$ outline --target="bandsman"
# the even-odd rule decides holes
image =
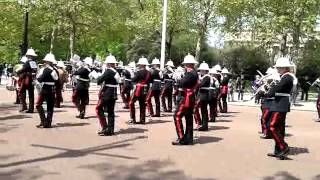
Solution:
[[[53,54],[47,54],[43,60],[44,62],[44,66],[39,72],[37,75],[37,80],[41,88],[40,89],[38,97],[36,104],[36,108],[39,114],[41,123],[36,127],[41,128],[51,128],[52,121],[54,110],[55,88],[56,83],[58,80],[58,75],[54,69],[53,64],[56,60]],[[46,102],[47,106],[47,113],[46,115],[44,109],[42,106],[44,101]]]
[[[132,77],[133,77],[136,65],[135,62],[131,62],[127,65],[129,66],[125,68],[122,73],[123,81],[123,86],[121,90],[121,97],[124,104],[124,109],[129,109],[130,95],[131,91],[133,88]]]
[[[135,84],[135,88],[133,93],[129,104],[130,110],[130,119],[129,123],[137,124],[136,123],[135,106],[135,102],[139,100],[140,112],[140,124],[145,124],[146,108],[146,98],[148,91],[149,87],[148,86],[149,83],[151,78],[151,74],[146,68],[149,64],[147,59],[143,57],[141,58],[140,58],[137,64],[139,68],[135,74],[132,80]]]
[[[63,61],[58,61],[57,65],[57,69],[59,77],[59,80],[56,86],[56,90],[55,105],[56,108],[60,108],[63,101],[62,91],[64,86],[64,84],[68,82],[68,74],[66,70],[65,71],[65,66]]]
[[[272,113],[271,117],[270,126],[270,130],[272,134],[273,138],[275,142],[275,146],[274,153],[269,153],[268,156],[276,157],[280,159],[284,159],[289,152],[289,148],[288,144],[284,141],[285,135],[286,115],[290,110],[290,94],[293,86],[294,76],[290,71],[290,68],[293,67],[289,59],[284,57],[280,57],[276,62],[275,66],[277,70],[281,77],[280,82],[273,86],[271,88],[265,96],[269,98],[274,98],[270,107],[270,112]]]
[[[38,66],[37,65],[34,59],[38,56],[32,48],[28,50],[26,54],[27,60],[23,65],[22,69],[17,72],[19,76],[20,82],[19,95],[21,106],[20,112],[33,113],[34,111],[34,82],[35,74],[37,71]],[[28,92],[29,102],[29,109],[27,108],[26,97],[26,92]]]
[[[200,72],[200,80],[199,91],[197,101],[197,107],[195,107],[195,112],[194,117],[195,115],[195,121],[197,122],[198,126],[197,130],[202,131],[208,131],[208,123],[209,119],[208,114],[208,104],[213,100],[210,96],[210,88],[212,83],[212,79],[210,75],[209,76],[209,71],[210,69],[207,63],[203,62],[204,63],[201,63],[198,69]],[[199,108],[201,111],[201,117],[200,115]]]
[[[166,64],[166,66],[163,72],[163,77],[164,85],[161,94],[161,102],[163,109],[164,112],[172,112],[172,105],[173,87],[174,83],[173,76],[174,70],[171,68],[174,68],[174,65],[172,61],[170,59]],[[167,98],[168,103],[167,105],[166,100]]]
[[[160,63],[159,59],[155,58],[152,62],[152,64],[150,65],[154,66],[150,69],[151,77],[150,81],[151,85],[147,96],[147,105],[149,113],[151,117],[160,117],[160,99],[161,85],[162,73],[160,70]],[[156,108],[156,112],[154,115],[154,112],[152,104],[152,97],[154,97]]]
[[[96,110],[97,116],[99,120],[102,130],[98,132],[99,135],[104,136],[110,136],[114,135],[115,115],[114,109],[115,107],[115,103],[117,99],[117,87],[120,81],[120,76],[118,72],[117,72],[115,68],[117,63],[118,63],[115,57],[111,55],[110,55],[105,59],[105,64],[107,65],[106,69],[102,75],[97,80],[97,84],[103,86],[100,92],[98,104],[97,103]],[[104,112],[108,112],[108,121],[107,123],[106,118]]]
[[[183,63],[185,67],[185,73],[184,77],[180,80],[179,93],[177,101],[177,105],[176,109],[174,113],[174,120],[176,129],[177,137],[178,137],[177,141],[172,142],[172,145],[193,145],[193,111],[195,103],[195,89],[197,85],[198,81],[198,76],[196,71],[194,67],[197,63],[193,55],[188,54],[184,59]],[[186,123],[186,130],[184,131],[182,120],[183,117],[185,117]]]
[[[72,74],[76,79],[77,80],[75,88],[73,93],[72,100],[75,106],[77,107],[79,114],[80,115],[76,116],[77,118],[84,119],[86,110],[86,106],[89,102],[89,94],[90,80],[89,76],[90,72],[89,66],[90,67],[92,63],[91,59],[87,58],[85,58],[84,63],[84,65],[80,66],[80,68]]]

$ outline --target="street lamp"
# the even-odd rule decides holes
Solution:
[[[21,47],[21,56],[24,56],[26,54],[28,47],[28,31],[29,15],[29,10],[30,6],[35,4],[35,0],[18,0],[18,4],[24,9],[24,24],[23,37]]]

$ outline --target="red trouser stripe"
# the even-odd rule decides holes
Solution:
[[[201,105],[200,103],[200,99],[198,99],[194,108],[195,110],[195,114],[194,115],[196,124],[199,125],[201,124],[200,115],[199,109]]]
[[[262,121],[262,126],[263,132],[266,136],[267,132],[267,123],[266,125],[267,121],[267,118],[269,113],[269,109],[265,108],[263,112]]]
[[[284,144],[281,140],[281,137],[279,137],[279,133],[276,131],[280,131],[281,129],[279,122],[281,119],[279,118],[280,113],[278,112],[274,112],[270,125],[270,130],[272,133],[274,139],[276,143],[277,144],[278,144],[281,150],[284,150],[285,149],[285,145]]]
[[[184,107],[184,102],[182,102],[179,107],[178,112],[176,114],[176,126],[178,131],[179,139],[182,139],[183,137],[183,129],[181,129],[182,122],[181,115],[184,110],[185,106]]]
[[[99,100],[96,107],[96,113],[97,117],[99,120],[100,124],[102,128],[106,127],[106,119],[104,115],[104,111],[103,111],[104,109],[103,102],[100,98]]]
[[[147,103],[147,107],[150,114],[151,115],[153,115],[152,103],[151,99],[154,95],[154,92],[150,89],[147,96],[147,101],[146,99]]]

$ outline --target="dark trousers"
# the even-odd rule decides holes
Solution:
[[[100,124],[102,128],[102,129],[106,129],[113,133],[114,131],[115,112],[114,114],[115,103],[116,102],[114,99],[110,100],[105,100],[102,98],[100,98],[97,104],[96,109],[96,114],[99,120]],[[106,111],[108,114],[108,122],[106,122],[106,118],[104,112]]]
[[[318,97],[317,102],[317,107],[318,117],[320,120],[320,97]]]
[[[125,105],[124,107],[127,108],[129,108],[130,96],[131,88],[129,87],[123,86],[121,90],[121,96],[122,100]]]
[[[211,101],[209,102],[210,112],[210,121],[215,122],[216,118],[218,115],[217,111],[218,101],[217,97],[213,97]]]
[[[202,101],[199,99],[196,104],[195,109],[194,117],[197,124],[202,126],[204,127],[208,127],[208,101]],[[200,115],[199,108],[201,111],[201,118]]]
[[[138,101],[139,101],[140,111],[140,121],[141,123],[145,123],[146,109],[146,95],[144,94],[139,95],[141,96],[135,96],[137,95],[133,94],[130,101],[129,105],[130,111],[130,117],[133,121],[133,123],[136,123],[135,106],[135,102]]]
[[[301,95],[301,100],[304,101],[302,100],[308,101],[308,91],[302,90]]]
[[[21,110],[27,110],[26,95],[26,93],[28,93],[29,101],[29,111],[33,111],[34,109],[34,86],[30,84],[30,85],[21,84],[21,86],[19,90],[19,94],[20,102],[22,107]]]
[[[270,122],[272,113],[270,112],[269,108],[262,108],[262,109],[261,123],[262,133],[267,136],[271,134],[270,129],[269,131],[270,127]]]
[[[55,98],[56,96],[55,101],[55,107],[60,108],[60,106],[63,101],[62,91],[63,85],[59,85],[61,86],[57,86],[56,89]]]
[[[156,110],[156,114],[154,115],[159,116],[160,116],[160,90],[154,90],[150,89],[147,96],[147,106],[149,113],[151,116],[155,114],[154,113],[152,103],[152,98],[153,96],[155,100]]]
[[[46,128],[51,127],[53,115],[54,109],[54,102],[55,98],[54,93],[55,95],[54,88],[55,87],[51,87],[51,88],[42,89],[38,97],[36,104],[36,108],[38,112],[40,117],[41,125]],[[44,101],[46,102],[47,106],[47,115],[45,115],[45,112],[43,107],[42,106]]]
[[[218,97],[219,103],[218,101],[219,108],[221,113],[226,113],[228,112],[227,105],[227,94],[220,94],[219,99]]]
[[[273,138],[275,142],[275,152],[284,151],[288,145],[287,144],[284,140],[285,136],[285,131],[286,117],[286,113],[282,112],[272,112],[270,124],[270,131],[272,134]]]
[[[172,110],[172,98],[173,88],[164,87],[161,93],[161,101],[163,109],[166,112],[171,112]],[[166,103],[166,102],[166,98],[168,101],[168,107]]]
[[[238,92],[238,101],[243,100],[244,93],[245,92],[241,90],[239,91]]]
[[[177,136],[180,142],[193,142],[193,113],[194,105],[189,105],[189,107],[186,107],[185,102],[185,97],[179,95],[177,101],[177,105],[176,109],[174,113],[174,121],[176,129]],[[183,117],[185,117],[186,123],[186,130],[184,131],[182,120]]]
[[[72,101],[73,103],[77,108],[80,113],[80,115],[84,115],[86,110],[86,106],[89,102],[89,91],[87,90],[80,90],[74,89],[72,97]]]

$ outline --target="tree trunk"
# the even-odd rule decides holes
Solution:
[[[284,33],[282,36],[281,44],[280,47],[281,55],[283,56],[287,55],[287,33]]]
[[[69,45],[70,51],[70,53],[71,59],[74,55],[75,39],[75,37],[76,31],[75,33],[76,29],[75,31],[76,27],[75,29],[75,24],[73,24],[70,32],[70,47]]]
[[[55,25],[52,30],[51,38],[50,47],[50,53],[54,52],[53,51],[55,36],[55,29],[56,31]]]

